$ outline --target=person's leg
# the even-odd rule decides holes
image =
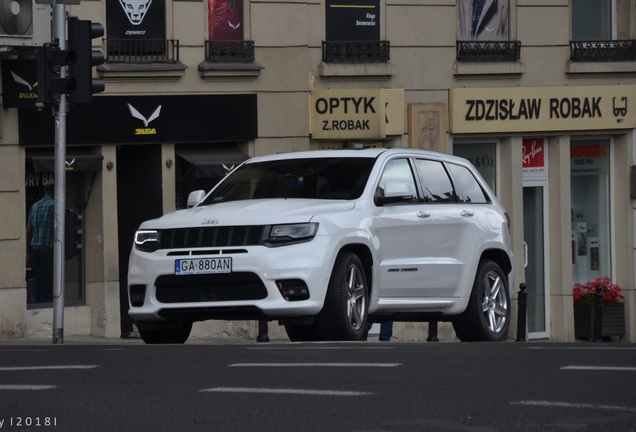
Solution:
[[[393,322],[385,322],[381,324],[379,339],[381,341],[390,341],[392,337],[393,331]]]
[[[35,292],[33,298],[33,303],[39,303],[43,302],[42,297],[44,289],[45,282],[44,281],[45,275],[43,272],[44,270],[42,262],[41,250],[34,248],[31,252],[31,260],[35,283]]]
[[[44,249],[34,249],[32,252],[32,264],[35,275],[36,289],[35,301],[38,303],[45,303],[52,302],[53,294],[53,248],[48,248]]]

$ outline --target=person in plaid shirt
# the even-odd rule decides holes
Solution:
[[[45,196],[31,207],[29,214],[26,231],[27,241],[27,266],[31,266],[34,272],[36,289],[33,298],[29,298],[29,303],[47,303],[52,302],[53,294],[53,264],[54,254],[53,250],[54,240],[54,192],[53,185],[46,185],[44,188]]]

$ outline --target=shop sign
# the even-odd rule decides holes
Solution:
[[[451,124],[451,133],[490,133],[513,132],[566,131],[620,129],[630,129],[636,127],[636,86],[588,86],[505,88],[456,88],[450,90]]]
[[[380,39],[380,4],[379,0],[327,0],[325,4],[326,6],[326,40],[331,41],[376,41]]]
[[[386,137],[387,133],[392,134],[402,134],[404,130],[404,91],[400,89],[395,90],[375,89],[349,89],[339,90],[330,89],[326,90],[316,90],[311,93],[310,100],[310,132],[313,139],[377,139]]]
[[[533,177],[533,178],[540,177],[547,177],[547,164],[545,140],[541,138],[524,138],[522,142],[522,162],[524,178]]]
[[[606,172],[608,164],[607,160],[608,154],[608,147],[606,143],[600,142],[586,142],[582,143],[574,143],[570,145],[571,172],[574,174],[597,174]]]
[[[95,96],[92,103],[84,107],[71,106],[67,118],[67,145],[89,144],[136,144],[166,142],[248,141],[256,138],[258,134],[257,115],[257,94],[220,94],[214,95],[113,96]],[[50,110],[20,109],[18,113],[18,120],[21,146],[52,146],[55,141],[54,119]]]
[[[2,62],[2,93],[3,95],[2,104],[4,108],[35,108],[38,96],[37,91],[38,76],[37,75],[37,60],[17,59],[4,59]]]

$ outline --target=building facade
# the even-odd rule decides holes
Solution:
[[[515,265],[512,298],[516,301],[520,284],[528,286],[527,332],[530,339],[574,340],[572,285],[607,275],[624,290],[627,340],[636,341],[634,200],[636,188],[633,175],[636,117],[636,0],[439,0],[435,1],[343,0],[139,0],[105,1],[85,0],[66,7],[70,15],[104,24],[106,36],[93,45],[104,52],[107,61],[94,72],[106,82],[106,90],[86,105],[71,105],[67,118],[67,224],[65,274],[65,333],[111,337],[131,334],[135,329],[126,314],[126,270],[133,234],[140,222],[183,207],[190,190],[211,188],[229,169],[251,156],[287,151],[366,146],[410,146],[452,153],[468,158],[479,169],[511,216]],[[50,39],[50,6],[28,3],[14,18],[20,24],[23,12],[33,14],[32,27],[8,27],[0,33],[3,108],[0,147],[0,200],[3,215],[0,233],[0,338],[19,338],[51,333],[53,305],[33,297],[35,279],[27,257],[26,226],[30,208],[43,196],[43,186],[53,182],[55,122],[50,108],[36,109],[37,46]],[[254,337],[257,323],[202,323],[198,333]],[[403,339],[426,339],[422,326],[399,323],[395,335]],[[516,304],[514,300],[510,339],[516,336]],[[452,339],[452,330],[441,328],[439,334]]]

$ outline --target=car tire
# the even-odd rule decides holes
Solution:
[[[368,305],[368,291],[366,275],[363,264],[357,255],[351,252],[341,252],[336,259],[329,283],[323,308],[316,317],[314,325],[319,339],[326,340],[363,340],[367,323]]]
[[[499,265],[491,260],[484,260],[480,262],[468,305],[465,311],[453,321],[453,326],[457,336],[462,342],[475,341],[487,341],[496,342],[506,340],[510,319],[510,297],[507,278]]]
[[[150,324],[140,322],[136,324],[141,338],[146,344],[182,344],[186,342],[189,337],[192,327],[192,322],[172,322],[163,324],[155,323]]]

